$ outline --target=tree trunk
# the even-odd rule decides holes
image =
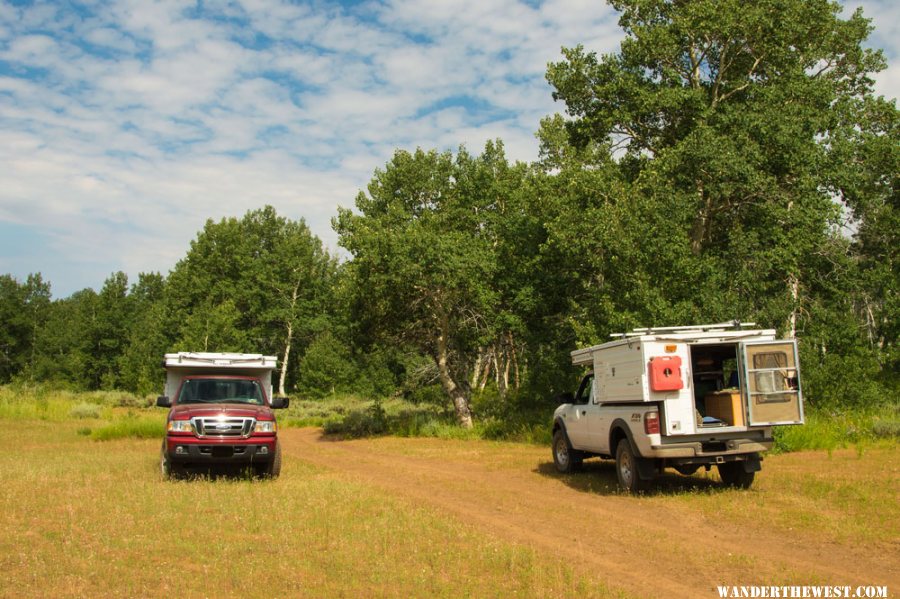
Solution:
[[[495,383],[499,390],[501,382],[501,370],[499,362],[499,349],[495,344],[492,355]]]
[[[515,348],[515,342],[511,331],[508,335],[510,346],[511,358],[513,365],[514,379],[515,389],[519,390],[520,386],[520,376],[517,355]]]
[[[278,394],[282,396],[286,395],[285,387],[286,381],[286,375],[288,367],[288,362],[292,345],[294,312],[298,296],[300,281],[298,280],[293,288],[290,306],[290,310],[286,325],[286,341],[279,380],[279,387]]]
[[[509,376],[511,364],[511,360],[509,350],[504,352],[504,364],[503,373],[501,381],[502,385],[500,389],[500,395],[505,396],[508,391],[509,385]]]
[[[279,379],[278,393],[281,397],[286,395],[285,389],[286,375],[288,367],[288,362],[292,344],[293,324],[290,320],[287,325],[287,339],[283,356]]]
[[[797,315],[799,303],[799,280],[793,273],[789,275],[789,286],[792,303],[791,312],[789,316],[788,329],[788,337],[792,339],[796,337],[797,321]]]
[[[700,209],[694,221],[691,233],[691,250],[694,255],[699,255],[701,251],[706,238],[709,225],[710,213],[712,209],[712,201],[708,194],[706,194],[702,182],[697,181],[698,193],[700,200]]]
[[[447,327],[443,326],[437,337],[437,352],[436,361],[441,384],[445,392],[450,398],[453,404],[458,422],[463,428],[472,429],[473,423],[468,398],[463,390],[456,384],[451,374],[448,362],[449,352],[447,345],[446,331]]]
[[[479,385],[478,384],[479,391],[483,391],[489,379],[491,368],[492,361],[491,356],[492,349],[488,351],[490,352],[483,357],[484,363],[482,374]]]
[[[475,360],[472,369],[472,374],[470,378],[470,388],[476,388],[480,377],[482,354],[483,348],[479,347],[479,351],[478,355]]]

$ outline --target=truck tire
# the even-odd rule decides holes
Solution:
[[[616,451],[616,470],[619,486],[624,490],[630,493],[638,493],[648,489],[651,481],[646,481],[640,478],[638,467],[638,462],[641,458],[636,456],[627,438],[624,438],[619,441]]]
[[[272,459],[267,466],[265,474],[267,478],[278,478],[281,470],[282,458],[280,442],[276,441],[275,452]]]
[[[754,481],[755,472],[747,472],[742,462],[728,462],[717,465],[720,478],[725,486],[734,488],[745,489],[749,489]]]
[[[166,450],[166,444],[164,439],[160,453],[160,466],[162,477],[168,480],[176,480],[182,478],[184,473],[184,468],[179,464],[173,463],[170,459]]]
[[[573,449],[564,429],[560,428],[553,434],[553,458],[556,469],[561,473],[571,473],[580,469],[583,462],[583,452]]]

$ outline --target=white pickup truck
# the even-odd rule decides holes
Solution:
[[[573,363],[589,368],[576,394],[566,393],[554,414],[553,435],[553,458],[557,469],[564,474],[578,469],[587,457],[615,459],[618,484],[629,493],[646,490],[666,466],[686,475],[715,465],[724,484],[748,489],[761,465],[760,452],[772,448],[774,426],[802,424],[804,420],[796,341],[776,339],[775,330],[747,329],[741,323],[638,329],[610,342],[572,352]]]

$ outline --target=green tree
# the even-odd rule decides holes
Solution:
[[[93,350],[90,355],[91,370],[95,379],[94,387],[109,389],[116,388],[119,383],[119,360],[125,349],[131,329],[133,318],[133,305],[128,293],[129,289],[127,275],[121,271],[112,274],[105,282],[98,295],[90,331],[93,342]]]
[[[33,376],[35,380],[50,382],[62,386],[71,386],[78,389],[97,389],[100,385],[100,377],[105,368],[97,362],[95,331],[99,301],[97,293],[90,288],[73,293],[70,297],[54,301],[49,307],[47,316],[37,333],[37,347]]]
[[[41,273],[27,275],[25,283],[20,283],[10,275],[0,276],[0,381],[7,382],[17,375],[32,375],[38,349],[38,333],[47,317],[51,301],[50,284],[43,281]]]
[[[326,330],[313,341],[307,348],[300,362],[299,369],[300,373],[297,387],[300,392],[311,397],[323,397],[330,394],[349,392],[353,389],[357,373],[355,369],[349,349],[346,344],[337,339],[330,331]]]
[[[565,60],[549,66],[547,77],[555,89],[554,98],[565,103],[568,119],[546,119],[541,134],[549,189],[561,190],[568,201],[551,214],[549,250],[560,252],[579,273],[572,288],[581,293],[573,316],[586,338],[626,325],[751,318],[801,336],[806,346],[836,345],[840,333],[817,325],[846,310],[846,300],[863,281],[843,268],[854,263],[842,231],[842,202],[859,220],[858,255],[884,255],[891,228],[874,224],[896,211],[890,207],[896,174],[896,112],[893,105],[873,97],[870,74],[885,66],[881,53],[861,47],[872,27],[859,11],[842,20],[838,4],[820,0],[711,1],[616,0],[626,37],[618,53],[600,57],[579,47],[564,50]],[[881,310],[896,295],[881,291],[872,303],[881,317],[876,337],[891,330]],[[885,270],[871,269],[873,279],[893,286]],[[853,176],[841,163],[868,165]]]
[[[24,317],[25,309],[25,291],[16,279],[9,275],[2,275],[0,279],[0,382],[8,382],[21,371],[24,366],[28,354],[29,330],[27,321]]]
[[[133,317],[124,350],[119,357],[119,384],[122,388],[145,395],[161,389],[164,379],[164,372],[160,365],[163,355],[175,341],[175,325],[169,321],[165,302],[166,284],[165,278],[159,273],[140,273],[137,282],[133,284],[129,292]]]
[[[277,354],[282,359],[278,385],[279,394],[285,392],[287,374],[297,359],[296,344],[300,340],[301,352],[327,324],[329,312],[329,303],[336,262],[324,249],[319,239],[311,234],[304,221],[292,221],[278,215],[271,206],[249,212],[241,219],[229,218],[216,222],[209,220],[193,242],[186,256],[175,267],[169,277],[166,296],[170,314],[181,324],[177,345],[179,349],[197,351],[254,351]]]
[[[523,167],[509,168],[500,144],[489,143],[481,156],[473,157],[462,148],[455,158],[451,153],[398,151],[384,169],[376,171],[366,194],[361,193],[355,201],[359,214],[342,208],[334,222],[341,243],[354,257],[348,266],[357,289],[354,311],[360,328],[372,336],[399,346],[413,346],[433,360],[443,389],[452,403],[460,425],[472,427],[470,404],[471,389],[483,375],[487,348],[504,351],[508,360],[514,356],[511,328],[516,325],[513,318],[504,319],[504,290],[499,283],[498,249],[500,245],[498,233],[510,210],[523,176]],[[491,359],[497,372],[508,373],[507,367],[498,365],[499,353],[494,353]]]

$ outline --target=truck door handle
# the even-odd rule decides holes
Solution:
[[[586,415],[586,410],[582,410],[581,414],[584,415]]]

